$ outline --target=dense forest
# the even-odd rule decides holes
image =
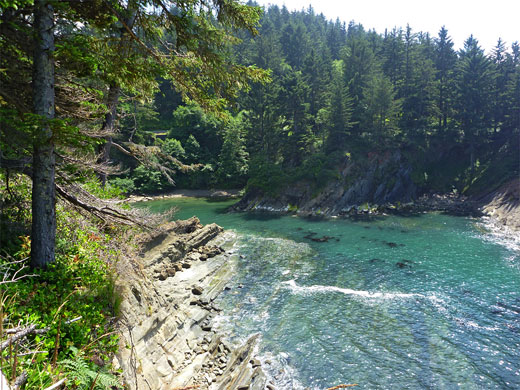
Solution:
[[[509,45],[499,39],[490,53],[485,53],[474,36],[468,37],[462,49],[456,52],[448,31],[442,26],[437,36],[415,31],[409,26],[388,30],[383,33],[365,30],[362,25],[329,20],[310,9],[291,13],[284,7],[270,6],[262,16],[258,37],[246,32],[241,33],[241,42],[232,49],[232,55],[238,63],[271,70],[270,83],[253,83],[251,90],[240,94],[225,116],[217,117],[193,103],[183,104],[180,95],[170,89],[166,80],[162,82],[152,104],[126,103],[121,114],[119,139],[123,142],[129,141],[156,146],[164,153],[186,163],[186,172],[179,171],[174,178],[175,185],[151,165],[143,165],[116,152],[112,158],[131,170],[110,180],[128,192],[153,193],[171,188],[248,187],[272,192],[289,182],[306,181],[319,188],[335,177],[338,165],[346,158],[359,159],[368,154],[399,149],[414,168],[414,181],[425,191],[480,191],[518,173],[518,137],[520,126],[520,46],[517,41]]]

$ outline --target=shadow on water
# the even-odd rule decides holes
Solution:
[[[223,206],[221,207],[215,208],[213,209],[215,214],[228,214],[229,212],[229,206]]]
[[[375,222],[387,220],[388,216],[381,215],[367,214],[359,214],[355,215],[351,215],[346,218],[354,222]]]
[[[236,200],[237,203],[240,199],[235,197],[217,196],[219,197],[213,197],[205,198],[205,200],[209,203],[219,203],[228,202],[232,200]],[[229,207],[231,206],[226,206]]]
[[[327,221],[331,220],[331,218],[327,216],[323,215],[308,215],[310,216],[305,216],[299,217],[308,222],[320,222]]]
[[[280,219],[286,216],[285,214],[279,213],[254,212],[250,212],[246,213],[241,213],[243,218],[246,220],[267,221]]]

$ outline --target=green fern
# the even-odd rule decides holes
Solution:
[[[77,354],[74,359],[66,359],[61,361],[60,363],[68,378],[73,381],[74,384],[78,390],[105,390],[115,388],[123,389],[123,387],[115,376],[109,372],[103,371],[99,367],[97,371],[91,367],[81,354]]]

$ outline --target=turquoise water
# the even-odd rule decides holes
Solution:
[[[279,389],[322,389],[343,383],[357,383],[359,389],[520,389],[520,254],[517,248],[501,245],[475,220],[438,214],[425,214],[413,217],[385,217],[369,221],[331,220],[308,220],[286,216],[271,216],[263,214],[226,214],[225,210],[232,202],[213,202],[202,199],[178,199],[170,201],[148,202],[145,206],[157,211],[176,205],[179,209],[178,219],[196,215],[205,223],[215,222],[238,233],[236,275],[230,287],[218,300],[223,312],[219,326],[241,340],[254,333],[261,333],[260,351],[266,370]]]

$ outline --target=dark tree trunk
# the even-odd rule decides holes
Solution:
[[[34,57],[33,96],[34,112],[42,117],[41,126],[34,137],[33,178],[32,201],[32,227],[31,266],[42,268],[55,260],[56,215],[55,210],[55,167],[54,144],[50,124],[45,121],[55,117],[54,90],[54,13],[52,5],[46,0],[36,0],[35,5],[35,35],[36,39]]]
[[[102,129],[110,133],[105,137],[105,141],[99,163],[108,163],[110,160],[110,152],[113,142],[112,135],[116,130],[117,109],[121,92],[121,86],[115,82],[110,84],[107,99],[107,105],[108,111],[105,115],[104,121]],[[135,4],[132,2],[128,2],[128,17],[121,21],[127,28],[132,29],[137,15],[135,8],[134,10]],[[122,47],[126,44],[125,40],[128,34],[126,28],[122,27],[119,31],[119,46]],[[107,179],[107,174],[103,171],[99,176],[102,187],[105,187]]]
[[[102,130],[109,132],[109,135],[105,139],[105,143],[103,146],[102,154],[99,162],[106,163],[110,162],[110,152],[112,144],[112,135],[116,129],[117,108],[121,89],[116,83],[110,85],[108,94],[107,103],[108,112],[105,115],[104,122],[102,128]],[[106,184],[107,178],[107,174],[103,171],[100,175],[100,179],[102,187],[104,188]]]

